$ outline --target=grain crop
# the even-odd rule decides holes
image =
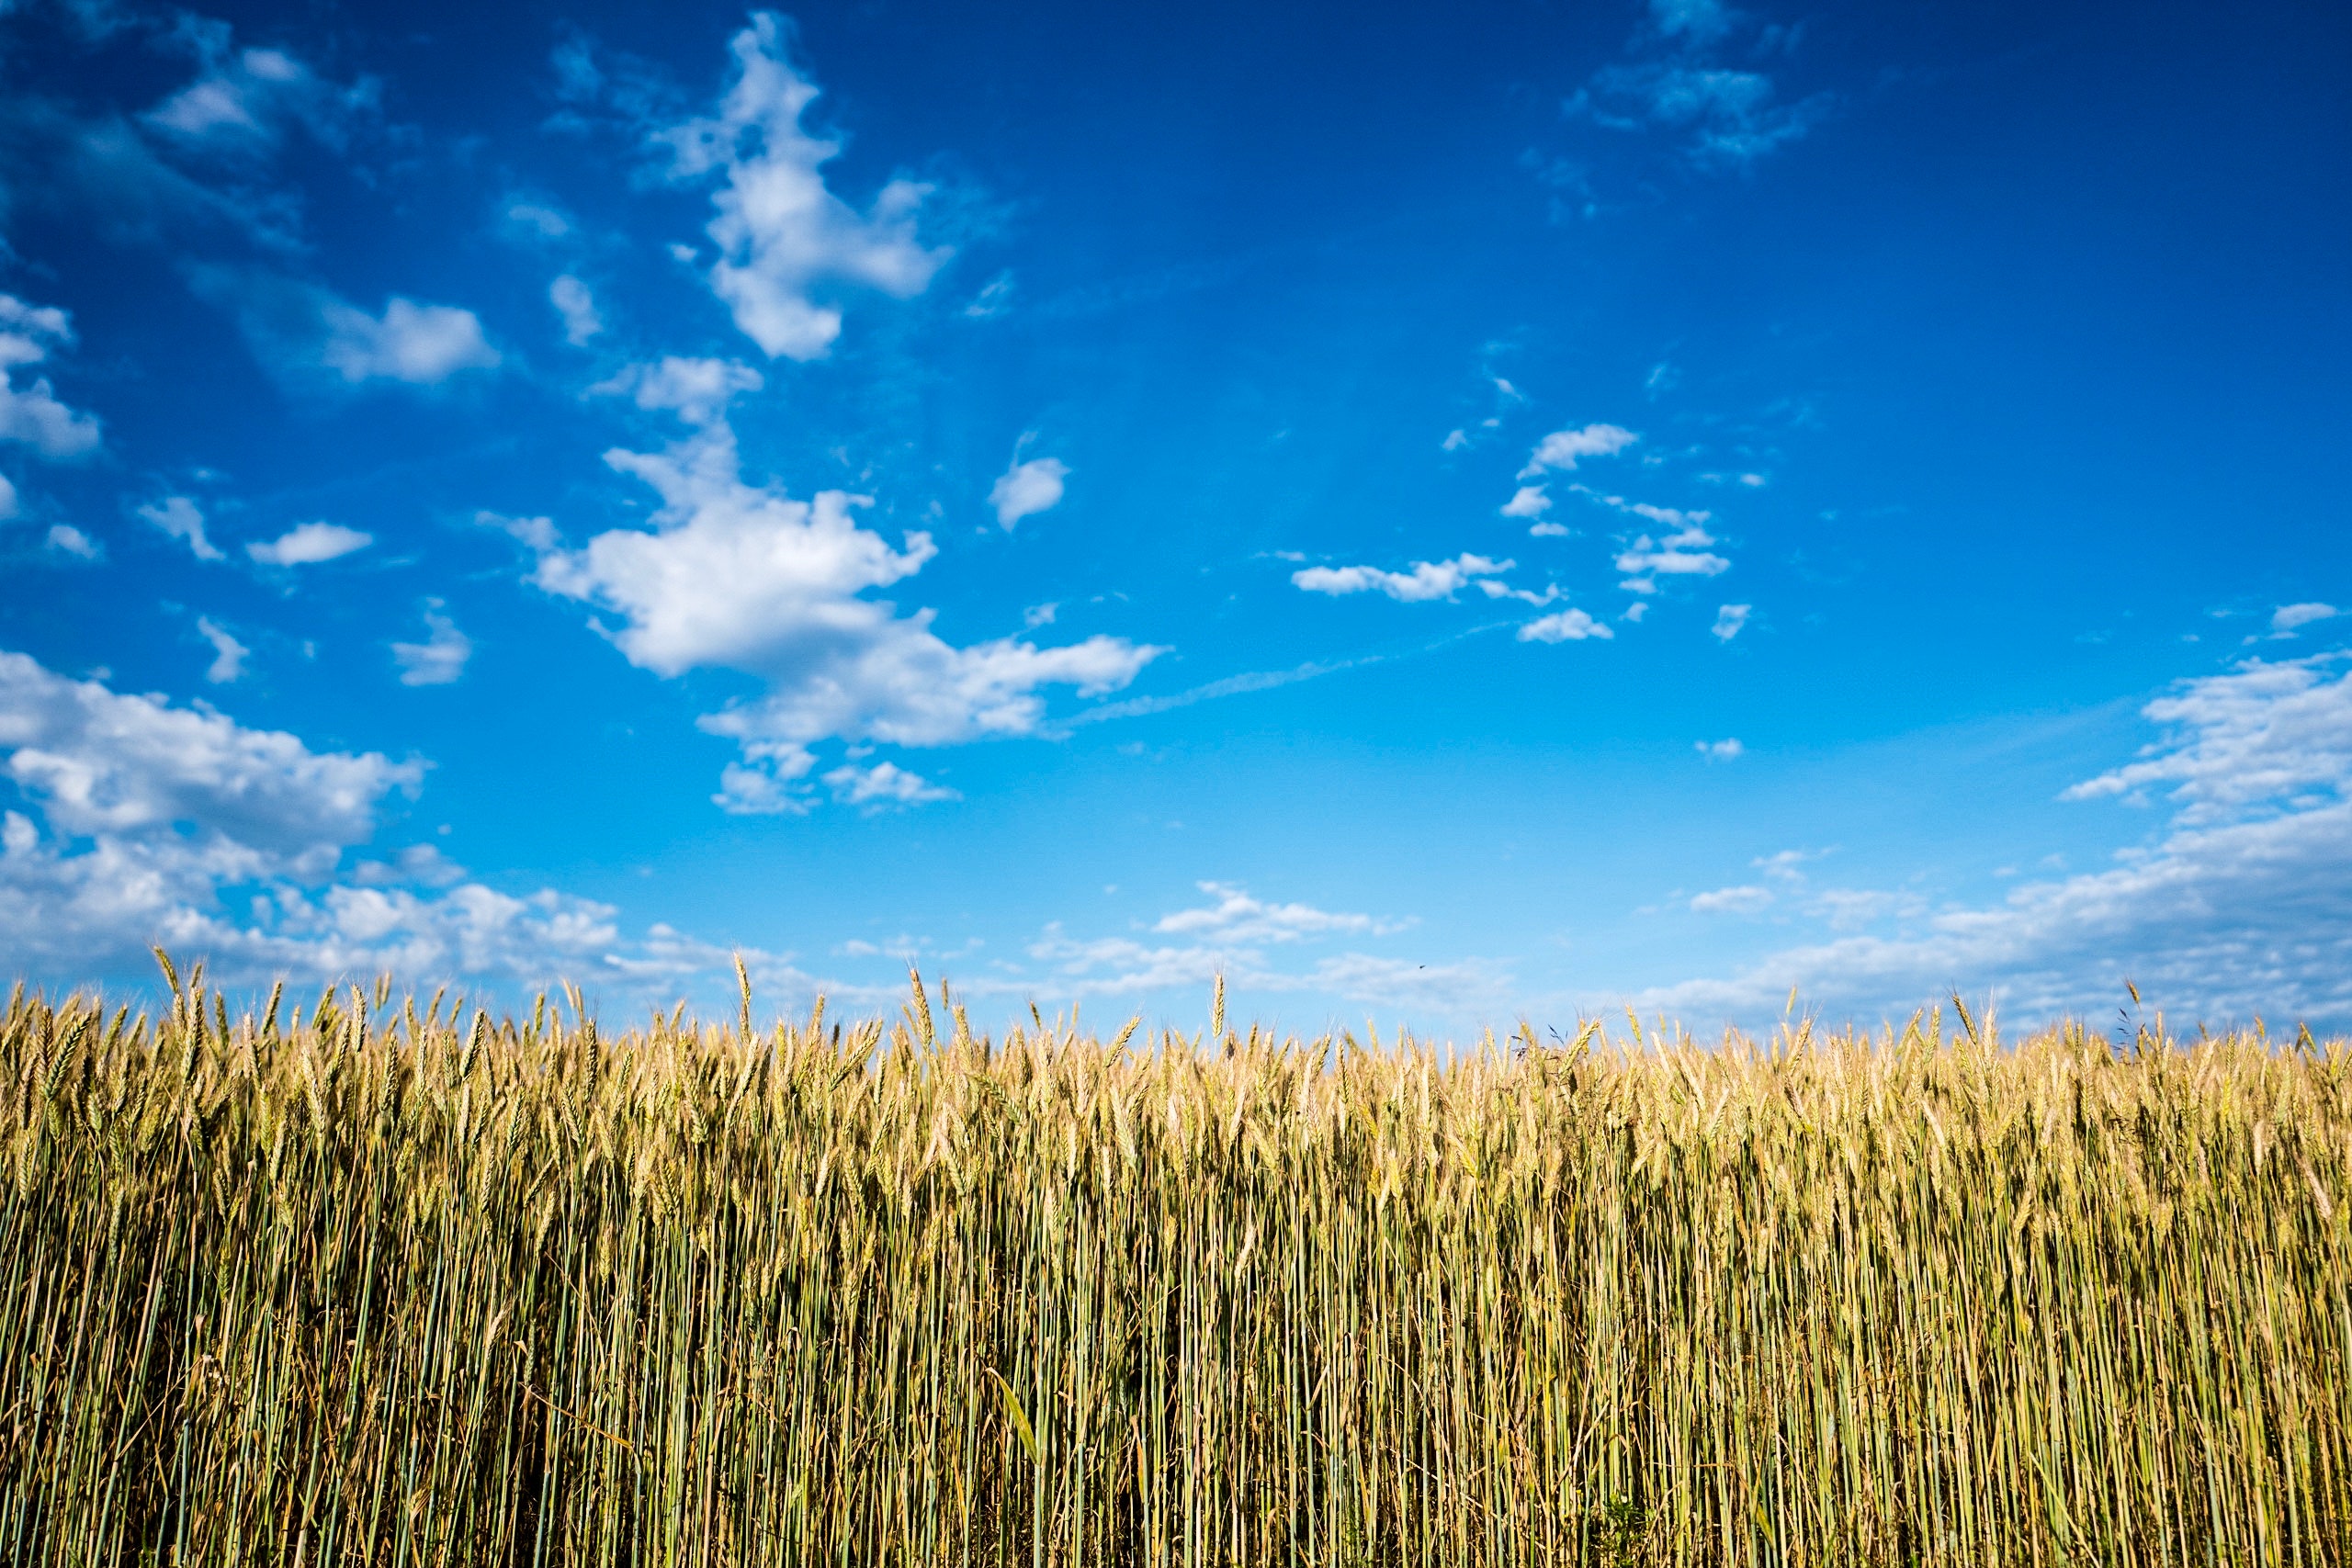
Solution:
[[[718,1024],[670,1014],[608,1034],[571,991],[511,1019],[375,984],[236,1010],[197,971],[147,1014],[17,992],[0,1030],[0,1562],[30,1564],[2352,1564],[2352,1050],[2310,1038],[2057,1029],[2010,1041],[1957,1003],[1879,1031],[1698,1041],[1630,1019],[1438,1047],[1374,1032],[1299,1041],[1226,1026],[1097,1035],[1045,1016],[986,1039],[945,990],[915,978],[895,1019],[755,1023],[752,994]]]

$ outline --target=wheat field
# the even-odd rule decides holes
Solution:
[[[754,1023],[665,1018],[608,1035],[569,996],[515,1020],[352,988],[235,1016],[198,971],[154,1018],[17,994],[6,1013],[0,1285],[0,1562],[51,1564],[778,1564],[2352,1563],[2351,1051],[2313,1042],[2058,1032],[2007,1042],[1958,1005],[1882,1032],[1697,1043],[1631,1021],[1436,1050],[1410,1039],[1285,1039],[1211,1029],[1101,1039],[1041,1017],[992,1041],[919,978],[895,1021]]]

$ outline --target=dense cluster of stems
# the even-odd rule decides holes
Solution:
[[[515,1021],[353,988],[238,1016],[196,976],[153,1018],[17,995],[0,1043],[0,1562],[57,1564],[1008,1564],[2352,1563],[2352,1053],[2310,1042],[2054,1032],[2005,1043],[1962,1009],[1879,1033],[1697,1043],[1638,1025],[1434,1051],[1409,1040],[1276,1040],[1254,1031],[1091,1037],[1043,1020],[990,1041],[920,985],[896,1021],[752,1023],[661,1020],[616,1036],[559,1002]]]

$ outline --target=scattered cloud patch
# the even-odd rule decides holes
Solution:
[[[1528,462],[1517,477],[1522,480],[1533,479],[1549,470],[1574,471],[1583,458],[1611,456],[1638,442],[1638,434],[1611,423],[1594,423],[1577,429],[1559,430],[1544,436],[1532,450]]]
[[[2270,619],[2270,632],[2275,638],[2292,638],[2302,627],[2334,618],[2340,614],[2336,607],[2324,603],[2306,602],[2277,607]]]
[[[1502,516],[1532,520],[1541,518],[1553,504],[1543,485],[1521,485],[1499,510]]]
[[[184,495],[172,495],[160,501],[138,505],[136,514],[168,536],[184,542],[198,560],[220,561],[224,554],[209,541],[206,533],[205,517],[194,501]]]
[[[98,544],[80,529],[71,525],[55,524],[46,533],[46,542],[51,549],[85,561],[95,561],[101,558],[103,553]]]
[[[392,296],[379,313],[370,313],[316,284],[261,269],[199,266],[190,273],[198,293],[232,311],[248,344],[264,366],[285,379],[356,386],[373,381],[390,381],[415,387],[436,386],[466,371],[492,369],[503,362],[471,310]]]
[[[227,630],[208,617],[199,617],[197,623],[198,633],[214,649],[214,658],[205,672],[206,682],[215,684],[232,683],[243,677],[250,652],[248,648]]]
[[[814,766],[810,746],[828,739],[930,747],[1038,732],[1045,721],[1044,688],[1067,685],[1085,698],[1122,689],[1162,649],[1102,634],[1057,648],[1009,637],[958,649],[933,633],[931,610],[901,615],[891,604],[865,596],[917,574],[937,551],[928,533],[910,532],[898,547],[856,521],[870,499],[829,490],[806,502],[743,479],[735,436],[718,404],[744,377],[713,374],[708,361],[665,361],[633,382],[640,404],[675,407],[694,428],[686,438],[658,453],[615,450],[605,459],[616,470],[645,482],[662,501],[650,528],[613,528],[571,550],[545,538],[531,579],[548,592],[616,612],[622,623],[607,634],[630,662],[667,677],[707,667],[731,669],[763,679],[767,694],[703,718],[703,728],[736,740],[745,760],[728,773],[719,802],[731,811],[790,809],[791,785]]]
[[[1711,634],[1720,641],[1727,643],[1738,635],[1749,619],[1753,606],[1744,604],[1720,605]]]
[[[141,118],[144,124],[181,149],[244,160],[277,151],[289,128],[300,125],[323,145],[337,152],[345,145],[352,124],[378,110],[379,87],[365,76],[349,85],[333,84],[288,50],[271,47],[236,47],[230,26],[182,13],[174,35],[199,62],[199,76]]]
[[[583,346],[605,330],[605,324],[588,286],[576,276],[566,273],[553,280],[548,290],[549,301],[561,320],[567,342],[575,346]]]
[[[708,233],[721,254],[707,274],[714,291],[731,310],[737,326],[770,356],[811,360],[826,355],[842,328],[842,308],[823,296],[845,287],[868,288],[902,299],[920,294],[950,254],[945,248],[925,248],[916,237],[916,215],[931,186],[901,177],[888,182],[865,213],[857,212],[827,187],[820,169],[840,152],[840,143],[809,135],[800,121],[820,91],[786,57],[790,25],[774,13],[761,12],[731,41],[735,73],[715,113],[662,128],[650,139],[668,157],[667,177],[683,185],[719,176]]]
[[[1516,635],[1517,640],[1555,644],[1565,641],[1614,638],[1614,630],[1580,609],[1569,609],[1539,618],[1521,626]]]
[[[1709,579],[1729,570],[1730,560],[1707,549],[1716,541],[1703,528],[1694,524],[1661,539],[1644,534],[1615,558],[1616,570],[1623,575],[1620,587],[1625,591],[1646,595],[1657,592],[1660,576],[1693,576]]]
[[[1744,755],[1745,748],[1737,738],[1727,738],[1717,741],[1702,740],[1695,743],[1697,753],[1710,764],[1735,761]]]
[[[2120,853],[2107,869],[2021,882],[1998,904],[1933,908],[1916,893],[1838,890],[1814,896],[1813,909],[1846,934],[1776,953],[1726,978],[1693,980],[1637,995],[1637,1006],[1756,1021],[1776,1017],[1792,983],[1820,1006],[1902,1012],[1959,988],[1973,996],[1995,987],[2010,1025],[2109,1010],[2131,976],[2152,1003],[2184,1022],[2308,1019],[2316,1030],[2352,1026],[2352,680],[2342,653],[2277,662],[2250,660],[2223,673],[2188,680],[2142,710],[2161,733],[2138,758],[2064,791],[2066,800],[2161,799],[2171,815],[2150,839]],[[1858,932],[1853,929],[1886,919],[1900,922],[1894,931]]]
[[[1204,880],[1195,886],[1215,901],[1211,905],[1171,912],[1157,921],[1151,930],[1161,934],[1212,935],[1227,941],[1255,942],[1295,941],[1306,936],[1341,932],[1388,932],[1403,928],[1395,922],[1383,922],[1364,914],[1328,912],[1302,903],[1271,904],[1252,897],[1239,885]]]
[[[1689,908],[1694,912],[1705,914],[1754,914],[1770,907],[1776,900],[1770,889],[1759,886],[1748,885],[1725,887],[1695,895],[1690,901]]]
[[[245,547],[249,558],[263,565],[286,568],[323,563],[357,551],[374,542],[370,534],[329,522],[311,522],[298,525],[275,540],[249,542]]]
[[[45,459],[66,460],[84,457],[97,449],[101,437],[98,423],[92,415],[72,410],[57,398],[48,378],[40,376],[20,385],[18,368],[44,363],[53,348],[72,344],[74,338],[69,314],[56,308],[33,306],[12,295],[0,293],[0,440],[25,445]]]
[[[932,783],[887,761],[865,767],[847,763],[825,773],[821,778],[831,789],[836,802],[871,811],[962,798],[956,791]]]
[[[1445,562],[1413,562],[1408,572],[1393,572],[1368,566],[1305,568],[1291,574],[1294,584],[1306,592],[1339,596],[1374,591],[1398,602],[1410,603],[1450,598],[1473,581],[1497,578],[1511,570],[1515,563],[1466,553]]]
[[[1046,457],[1014,462],[994,483],[988,496],[1001,527],[1010,531],[1023,518],[1047,511],[1061,502],[1070,468],[1057,458]]]
[[[452,684],[460,678],[474,649],[471,640],[455,626],[439,599],[428,600],[422,615],[429,635],[423,643],[396,642],[391,645],[395,661],[400,669],[400,682],[409,686]]]

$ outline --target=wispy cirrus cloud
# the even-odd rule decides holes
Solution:
[[[1849,1014],[1907,1010],[1955,987],[1973,996],[1993,990],[2015,1022],[2108,1010],[2131,980],[2177,1020],[2243,1021],[2258,1012],[2337,1029],[2352,1025],[2352,677],[2341,652],[2274,662],[2252,659],[2224,672],[2187,680],[2141,710],[2162,732],[2137,758],[2071,786],[2064,797],[2079,802],[2142,799],[2171,807],[2164,827],[2104,869],[2022,883],[1997,905],[1935,904],[1914,889],[1819,888],[1798,899],[1799,909],[1841,935],[1781,949],[1724,978],[1692,979],[1640,993],[1637,1003],[1690,1017],[1761,1022],[1778,1014],[1792,984],[1814,1005]]]

